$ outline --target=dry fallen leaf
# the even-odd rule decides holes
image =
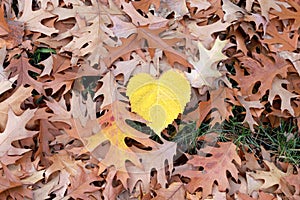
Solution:
[[[202,166],[203,170],[193,170],[183,171],[181,174],[191,179],[187,186],[188,192],[193,192],[197,190],[197,188],[201,187],[203,192],[203,198],[207,197],[208,195],[212,193],[213,185],[215,181],[218,183],[218,190],[224,192],[229,186],[229,182],[226,176],[227,170],[235,180],[238,180],[238,171],[233,161],[234,161],[239,165],[241,164],[241,160],[236,152],[236,147],[233,143],[227,142],[229,143],[218,143],[219,147],[215,147],[207,146],[201,150],[201,152],[210,154],[210,157],[205,157],[196,155],[189,159],[188,164],[193,165],[197,169]]]
[[[198,61],[194,61],[193,59],[190,59],[190,63],[192,64],[194,68],[191,72],[192,73],[185,73],[190,82],[193,87],[200,88],[204,86],[214,87],[214,80],[222,76],[222,75],[217,68],[217,64],[222,60],[228,58],[222,53],[222,49],[226,46],[227,41],[222,41],[219,39],[217,39],[214,44],[211,50],[208,50],[203,46],[201,42],[198,42],[198,47],[200,56]]]
[[[175,0],[126,1],[122,0],[41,0],[33,1],[7,0],[1,2],[0,11],[0,180],[0,199],[140,199],[144,200],[157,199],[300,199],[299,169],[289,163],[283,163],[283,159],[297,163],[296,157],[298,147],[297,132],[300,126],[300,81],[299,52],[300,0],[245,0]],[[278,129],[284,138],[285,147],[275,145],[268,137],[261,137],[263,127],[272,133],[272,140],[278,139],[275,134]],[[279,156],[286,148],[293,153]],[[285,130],[285,123],[292,125],[293,129]],[[260,151],[256,148],[255,141],[261,145]],[[221,139],[230,140],[227,142],[216,142]],[[149,127],[155,130],[156,134]]]

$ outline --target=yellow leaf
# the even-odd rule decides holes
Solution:
[[[189,83],[185,77],[183,73],[173,70],[169,70],[162,75],[159,79],[154,79],[151,75],[144,73],[139,74],[131,78],[128,84],[126,94],[129,98],[131,105],[132,111],[138,114],[148,121],[148,126],[152,128],[155,133],[159,135],[162,130],[168,126],[168,124],[172,123],[175,118],[177,118],[178,114],[182,113],[186,104],[190,99],[191,92],[191,88]]]

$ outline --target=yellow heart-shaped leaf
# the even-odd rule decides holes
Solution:
[[[144,73],[138,74],[131,78],[129,81],[126,94],[129,98],[131,105],[132,111],[138,114],[148,121],[148,126],[153,129],[156,134],[160,135],[160,132],[170,124],[179,114],[183,112],[187,102],[189,102],[191,93],[191,88],[189,83],[184,74],[176,70],[169,70],[163,74],[159,79],[154,79],[151,75]]]

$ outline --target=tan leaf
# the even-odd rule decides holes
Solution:
[[[113,64],[117,67],[113,71],[114,76],[116,76],[120,74],[123,74],[124,78],[124,82],[123,85],[126,85],[129,79],[132,74],[132,73],[138,66],[139,65],[145,62],[140,56],[134,53],[132,55],[133,58],[131,60],[125,61],[118,61]]]
[[[247,122],[249,126],[251,131],[254,132],[254,125],[258,125],[256,121],[254,120],[253,115],[256,117],[259,117],[261,112],[263,111],[262,109],[264,108],[263,104],[260,103],[260,101],[246,101],[244,97],[239,96],[237,97],[241,105],[245,108],[246,112],[246,115],[244,120],[243,123]],[[258,109],[261,111],[257,112],[253,112],[249,109],[251,108]]]
[[[4,72],[3,65],[6,55],[7,52],[5,47],[4,47],[0,49],[0,95],[6,91],[12,88],[13,81],[14,82],[17,78],[18,77],[13,77],[9,79],[9,74],[8,72]]]
[[[48,58],[44,60],[39,63],[40,64],[44,66],[44,68],[41,74],[40,75],[41,77],[46,75],[50,75],[53,67],[53,58],[54,57],[50,56]]]
[[[26,152],[31,151],[31,149],[26,149],[14,147],[12,144],[13,141],[15,141],[27,138],[34,136],[37,132],[38,131],[28,131],[25,127],[27,122],[33,117],[35,110],[29,110],[25,111],[22,115],[18,116],[15,115],[13,111],[10,108],[8,111],[8,117],[6,127],[4,131],[0,135],[1,135],[0,142],[0,161],[6,163],[6,161],[2,160],[6,154],[10,156],[19,156]],[[15,125],[18,124],[17,126]]]
[[[108,169],[108,174],[106,179],[107,183],[103,191],[103,195],[105,199],[116,199],[119,194],[120,194],[123,189],[123,185],[121,184],[117,185],[117,187],[114,183],[114,180],[117,175],[119,175],[117,171],[112,167]]]
[[[17,86],[19,86],[27,84],[34,87],[34,89],[38,91],[39,93],[43,94],[45,93],[43,88],[42,83],[39,82],[29,75],[30,72],[34,72],[35,73],[40,74],[41,70],[35,67],[34,67],[30,64],[26,54],[24,53],[22,53],[21,57],[18,59],[12,59],[9,65],[5,68],[5,72],[11,73],[11,75],[9,76],[13,77],[17,76]]]
[[[216,22],[211,24],[210,24],[202,26],[198,26],[197,23],[198,22],[193,21],[189,22],[187,26],[191,34],[201,42],[206,49],[208,49],[212,48],[215,38],[211,37],[214,32],[218,32],[226,30],[227,27],[231,25],[231,23],[227,22],[222,22],[222,20],[221,19]]]
[[[42,9],[43,8],[33,11],[32,8],[32,1],[25,1],[24,4],[24,8],[22,16],[17,20],[26,24],[25,27],[27,30],[44,33],[45,34],[49,36],[54,33],[56,33],[59,31],[54,28],[50,28],[42,24],[42,20],[54,17],[55,15],[46,10]]]
[[[280,108],[282,112],[285,110],[289,111],[289,112],[293,117],[294,115],[294,111],[291,105],[291,99],[294,98],[298,97],[299,96],[289,91],[282,87],[282,84],[288,84],[290,83],[286,80],[275,77],[273,80],[272,87],[270,90],[268,100],[272,106],[275,96],[278,95],[281,99],[281,106]]]
[[[189,13],[189,11],[186,6],[186,1],[184,0],[166,0],[162,2],[161,3],[161,7],[163,7],[168,10],[172,12],[174,12],[175,16],[174,16],[176,19],[181,18],[185,15]]]
[[[112,16],[110,17],[113,23],[113,27],[110,29],[113,31],[114,35],[120,38],[126,38],[133,34],[137,32],[136,27],[135,25],[129,22],[126,22],[120,19],[120,17],[116,16]]]
[[[88,199],[92,192],[94,192],[100,189],[100,188],[92,184],[92,182],[101,180],[100,175],[99,177],[96,173],[88,172],[90,173],[84,171],[83,167],[78,167],[75,174],[70,177],[70,186],[68,187],[67,194],[62,200],[66,200],[70,199],[70,197],[74,199]]]
[[[300,76],[300,54],[289,51],[281,51],[277,54],[279,54],[279,56],[290,61],[290,63],[291,61],[294,67],[297,71]]]
[[[278,11],[281,11],[281,9],[279,5],[277,4],[276,0],[275,1],[263,0],[258,0],[259,3],[261,8],[261,15],[265,17],[267,21],[268,20],[269,22],[269,11],[272,9],[274,9]]]
[[[193,87],[200,88],[204,86],[213,87],[214,87],[214,80],[222,76],[220,72],[217,68],[217,64],[222,60],[227,58],[222,52],[222,50],[227,42],[228,41],[222,41],[219,39],[217,39],[214,44],[212,48],[208,50],[203,46],[201,42],[198,42],[198,47],[200,56],[198,61],[194,61],[191,58],[189,62],[193,65],[194,69],[189,73],[185,73],[190,82]]]
[[[103,84],[100,89],[97,90],[94,96],[94,100],[95,99],[100,95],[103,95],[104,100],[103,101],[101,106],[102,108],[113,103],[114,101],[121,100],[125,100],[125,97],[122,96],[118,90],[118,86],[119,87],[112,72],[108,72],[108,73],[104,75],[104,77],[100,80]]]
[[[1,183],[0,186],[0,198],[3,199],[11,198],[19,200],[20,199],[28,199],[26,198],[32,199],[32,191],[29,189],[28,189],[26,185],[22,185],[19,178],[10,171],[7,166],[2,163],[1,164],[2,170],[0,178]]]
[[[126,167],[130,176],[128,183],[128,187],[131,192],[138,181],[142,181],[143,191],[150,192],[149,184],[151,179],[151,172],[154,168],[157,173],[157,181],[164,189],[167,182],[167,178],[165,175],[167,171],[171,172],[173,168],[173,157],[175,156],[177,147],[176,143],[163,140],[163,144],[156,144],[155,146],[156,148],[149,151],[140,151],[136,152],[137,157],[139,158],[143,167],[139,168],[136,166],[128,166]],[[164,165],[167,160],[168,168]]]
[[[59,151],[59,153],[57,154],[55,154],[48,158],[54,163],[51,166],[46,169],[45,174],[45,178],[47,182],[50,176],[50,175],[57,171],[66,171],[69,175],[70,176],[76,176],[77,173],[79,169],[79,167],[76,163],[74,159],[72,158],[70,154],[69,154],[65,151]]]
[[[136,9],[140,9],[146,13],[149,11],[149,7],[152,5],[154,5],[156,10],[159,9],[160,5],[160,0],[153,0],[149,1],[133,1],[132,3]]]
[[[278,185],[278,189],[276,186],[276,188],[271,190],[272,192],[277,193],[284,192],[286,196],[291,196],[291,192],[287,182],[283,179],[286,177],[290,175],[291,173],[291,168],[289,169],[288,170],[286,173],[280,170],[272,163],[268,161],[264,161],[268,168],[268,171],[258,170],[255,171],[257,172],[249,172],[249,175],[252,177],[257,180],[262,180],[264,181],[263,184],[258,188],[264,191],[271,188],[273,186]]]
[[[53,178],[45,184],[39,188],[34,190],[33,191],[33,198],[36,199],[45,199],[50,198],[50,194],[57,185],[59,184],[60,180],[59,181],[60,177],[61,176],[56,176]]]
[[[70,37],[73,36],[72,40],[62,47],[60,51],[63,52],[67,51],[72,52],[72,64],[76,66],[78,58],[86,56],[87,60],[91,66],[99,64],[99,60],[107,55],[107,51],[104,46],[104,40],[106,45],[115,46],[117,43],[109,36],[114,34],[106,25],[111,23],[109,17],[111,15],[122,14],[121,11],[109,8],[100,2],[96,1],[92,1],[90,5],[85,4],[81,2],[74,3],[72,9],[60,7],[55,8],[52,13],[57,15],[59,20],[63,20],[71,18],[75,18],[76,22],[74,26],[60,34],[56,37],[52,39],[54,41],[61,41]],[[51,41],[50,41],[49,45],[51,46]]]
[[[224,16],[224,21],[230,23],[234,23],[238,21],[240,19],[244,17],[245,14],[246,16],[246,11],[242,8],[236,5],[230,1],[228,0],[223,0],[223,3],[222,8],[225,13]]]

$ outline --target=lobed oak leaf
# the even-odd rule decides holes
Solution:
[[[78,119],[82,123],[80,124],[84,127],[87,125],[88,121],[92,121],[95,120],[96,122],[96,103],[94,102],[93,101],[91,96],[88,92],[87,96],[87,99],[85,100],[81,94],[78,91],[74,90],[72,92],[72,96],[73,96],[71,100],[71,108],[70,112],[71,112],[73,118]]]
[[[244,9],[240,7],[228,0],[224,0],[222,1],[223,3],[222,8],[225,13],[224,16],[224,21],[230,23],[234,23],[241,19],[242,18],[247,14],[245,10]]]
[[[40,77],[42,77],[46,75],[50,76],[49,75],[51,74],[53,67],[53,58],[54,57],[50,56],[48,58],[44,60],[37,64],[43,65],[44,67],[44,68],[41,74],[40,73]]]
[[[87,199],[90,197],[88,196],[93,196],[92,193],[99,190],[101,188],[91,184],[96,181],[100,181],[102,179],[96,173],[90,172],[86,172],[83,167],[79,166],[76,171],[76,172],[77,173],[70,177],[70,184],[68,188],[67,193],[62,200],[67,200],[71,198],[76,199]]]
[[[240,51],[241,51],[245,54],[243,55],[247,55],[248,49],[246,45],[245,40],[243,36],[243,31],[242,31],[238,29],[234,32],[234,35],[233,35],[235,38],[236,44],[236,48],[237,52]]]
[[[253,115],[257,117],[259,117],[262,112],[264,107],[263,104],[260,103],[260,101],[246,101],[244,97],[240,96],[237,97],[237,98],[241,105],[245,108],[246,112],[246,115],[244,119],[243,123],[247,122],[251,131],[253,132],[255,131],[254,126],[254,125],[258,125],[256,121],[254,120]],[[259,109],[259,111],[257,110],[253,112],[250,109],[250,108]]]
[[[30,64],[26,54],[24,53],[22,53],[20,58],[18,59],[12,59],[9,65],[5,68],[5,72],[7,72],[11,73],[10,76],[13,77],[17,76],[17,86],[25,85],[27,84],[35,88],[39,93],[43,94],[45,93],[44,90],[42,83],[39,82],[33,78],[34,77],[29,74],[33,72],[37,74],[40,74],[41,70],[35,67],[34,67]]]
[[[54,114],[49,117],[49,121],[52,122],[62,122],[71,126],[72,122],[71,124],[70,120],[72,116],[70,112],[68,112],[64,104],[60,102],[54,101],[56,100],[52,100],[50,101],[46,101],[46,106],[47,104],[48,108],[52,110]]]
[[[210,97],[209,101],[205,102],[200,102],[198,107],[199,117],[197,124],[198,128],[200,126],[210,112],[212,112],[209,117],[213,120],[209,123],[212,127],[218,123],[221,124],[224,120],[228,120],[231,115],[232,117],[232,107],[231,103],[235,103],[236,105],[235,101],[233,102],[226,101],[227,98],[231,101],[235,100],[234,99],[234,95],[231,89],[230,89],[226,87],[221,87],[221,86],[219,88],[210,91]]]
[[[158,49],[162,50],[165,54],[169,63],[173,66],[176,62],[186,67],[191,66],[188,62],[185,54],[179,51],[174,49],[173,47],[179,40],[178,38],[164,39],[160,36],[166,29],[168,27],[164,27],[156,29],[152,29],[148,26],[141,26],[137,28],[137,33],[132,35],[128,38],[122,41],[122,45],[118,47],[106,47],[111,53],[104,60],[107,66],[110,66],[114,61],[120,57],[129,57],[131,52],[136,51],[142,51],[139,49]],[[142,58],[144,57],[142,53],[138,53]],[[147,43],[144,43],[146,39]],[[127,58],[123,60],[128,60]]]
[[[21,16],[17,21],[26,23],[25,24],[25,28],[28,30],[42,33],[46,35],[51,36],[51,34],[59,32],[54,28],[50,28],[42,24],[42,20],[47,19],[54,17],[55,17],[55,14],[53,14],[46,10],[42,9],[43,8],[33,11],[32,8],[32,1],[25,1],[24,3],[24,7],[23,12]]]
[[[253,13],[250,14],[252,15],[246,15],[244,19],[245,21],[250,22],[252,21],[255,22],[255,23],[256,30],[260,30],[259,29],[262,24],[263,29],[263,33],[264,35],[266,34],[266,30],[268,25],[268,21],[263,17],[259,14]]]
[[[5,163],[6,163],[5,156],[5,155],[12,156],[20,156],[26,152],[31,151],[31,149],[26,149],[14,147],[12,144],[13,141],[15,141],[23,139],[33,137],[36,133],[37,135],[37,131],[28,131],[25,127],[28,121],[33,117],[35,110],[26,110],[22,115],[18,116],[15,115],[13,111],[10,108],[8,111],[8,117],[6,127],[4,131],[0,135],[1,135],[0,140],[0,162]],[[15,124],[19,124],[16,127]],[[8,163],[6,164],[10,164],[12,163]]]
[[[65,171],[61,171],[57,176],[55,176],[50,180],[44,184],[40,185],[38,185],[36,189],[33,190],[33,198],[36,199],[46,199],[51,198],[50,194],[55,194],[57,198],[55,199],[62,199],[65,195],[68,185],[70,182],[68,178],[69,178],[69,174]]]
[[[151,13],[152,12],[147,12],[147,18],[138,13],[136,9],[134,7],[132,2],[127,3],[124,1],[121,2],[123,9],[123,11],[130,16],[131,19],[133,24],[137,27],[144,26],[149,26],[149,29],[155,29],[160,28],[166,26],[169,20],[162,17],[156,16]]]
[[[189,11],[187,7],[186,2],[185,0],[166,0],[162,2],[161,3],[161,7],[164,7],[166,10],[174,13],[174,18],[177,19],[183,18],[184,15],[188,15],[189,13]]]
[[[233,79],[239,84],[240,90],[242,95],[249,97],[250,100],[259,100],[272,86],[273,79],[278,75],[279,75],[283,78],[287,77],[287,70],[291,65],[282,58],[278,56],[270,54],[271,55],[266,55],[253,53],[254,58],[243,56],[238,58],[241,62],[242,65],[245,69],[249,75],[244,76],[244,70],[240,67],[235,67],[236,75],[230,77]],[[257,93],[254,93],[256,84],[260,84],[260,88],[256,89]],[[265,76],[266,73],[269,76]]]
[[[200,11],[191,16],[196,19],[207,18],[208,16],[210,17],[214,15],[218,16],[220,20],[221,19],[222,19],[224,15],[224,13],[222,9],[222,1],[220,0],[208,0],[211,6],[208,9]],[[189,13],[193,14],[192,12]]]
[[[235,198],[238,200],[256,200],[254,199],[261,200],[276,200],[279,199],[274,196],[270,194],[262,192],[259,192],[258,197],[259,198],[254,198],[244,193],[239,192],[235,194]]]
[[[220,72],[217,68],[217,64],[222,60],[228,58],[222,53],[222,49],[226,46],[227,41],[222,41],[218,38],[215,42],[213,46],[210,50],[208,50],[203,46],[201,42],[198,42],[198,47],[200,56],[198,61],[196,61],[196,62],[191,59],[189,62],[193,65],[194,69],[189,73],[185,72],[186,75],[190,82],[192,86],[193,87],[198,88],[202,88],[203,86],[214,87],[214,80],[222,76]]]
[[[107,167],[114,165],[116,169],[121,173],[124,173],[120,179],[124,187],[127,188],[127,180],[129,177],[126,168],[126,161],[130,161],[136,166],[141,168],[143,167],[136,153],[127,145],[126,140],[130,138],[138,142],[146,147],[151,147],[155,149],[155,142],[148,138],[150,136],[136,130],[128,125],[125,120],[128,119],[137,121],[141,121],[141,118],[130,112],[126,109],[126,104],[119,101],[115,101],[114,103],[109,106],[102,108],[108,112],[99,118],[99,122],[102,127],[99,133],[93,135],[88,137],[82,138],[84,144],[86,149],[91,152],[93,156],[101,161],[101,163]],[[108,141],[110,143],[108,147],[106,146]]]
[[[102,108],[111,104],[115,101],[120,100],[125,100],[125,99],[120,93],[118,90],[120,86],[119,86],[114,77],[113,73],[109,71],[109,72],[105,74],[103,78],[99,81],[103,83],[103,84],[100,89],[97,90],[94,96],[94,100],[95,99],[102,94],[104,99],[101,105],[101,109]]]
[[[117,170],[112,167],[108,169],[108,174],[106,178],[107,183],[103,191],[103,195],[105,199],[117,199],[117,196],[121,193],[124,188],[123,188],[122,184],[116,185],[115,182],[115,178],[119,176],[117,175],[121,175],[119,174],[118,174]]]
[[[22,184],[19,178],[14,175],[7,167],[5,164],[1,163],[1,166],[3,170],[2,175],[0,177],[1,181],[0,188],[0,194],[10,189],[21,186]]]
[[[254,172],[248,172],[248,174],[252,177],[257,180],[264,180],[263,184],[258,188],[263,191],[267,191],[275,193],[279,193],[283,192],[287,197],[291,197],[291,188],[290,188],[288,183],[284,178],[288,176],[292,173],[292,168],[290,167],[287,172],[284,172],[279,169],[275,166],[275,164],[265,160],[264,162],[268,168],[268,171],[261,170],[257,170]],[[273,186],[277,186],[279,187],[271,188],[271,187]]]
[[[210,24],[202,26],[197,25],[197,22],[193,21],[189,22],[187,25],[188,30],[189,30],[191,35],[198,39],[206,49],[208,49],[212,48],[215,38],[213,37],[212,36],[213,33],[218,32],[225,31],[227,27],[231,25],[231,23],[227,22],[222,22],[221,18],[220,20],[217,21],[217,22]]]
[[[0,198],[3,199],[8,199],[10,198],[18,200],[22,200],[28,198],[32,199],[32,192],[30,189],[26,188],[26,185],[22,185],[22,184],[19,177],[18,177],[11,172],[5,164],[1,163],[1,166],[3,170],[2,174],[0,177],[1,184],[0,185]]]
[[[297,70],[299,76],[300,74],[300,55],[297,53],[292,52],[288,51],[281,51],[277,54],[281,57],[285,59],[290,61],[293,65],[296,70]]]
[[[269,49],[273,52],[284,51],[293,51],[297,49],[299,35],[298,34],[294,34],[291,38],[290,34],[291,32],[291,27],[284,27],[282,31],[278,31],[276,25],[272,23],[272,20],[271,23],[268,24],[267,29],[267,34],[262,41],[264,43],[268,44]]]
[[[58,128],[53,125],[48,119],[40,119],[39,122],[39,127],[40,127],[37,139],[38,139],[38,148],[35,154],[35,158],[39,157],[41,164],[45,166],[49,166],[49,162],[46,156],[50,156],[51,154],[49,144],[54,140],[56,136],[61,134]]]
[[[120,74],[123,74],[124,80],[123,85],[126,85],[131,75],[136,68],[143,63],[145,63],[145,61],[138,55],[134,53],[132,55],[133,58],[131,60],[125,61],[118,61],[113,64],[117,67],[113,70],[114,77]]]
[[[296,199],[300,197],[300,175],[299,171],[300,171],[298,167],[297,172],[297,174],[291,174],[287,176],[283,177],[283,178],[289,185],[294,186],[295,190],[293,194],[293,197]]]
[[[73,5],[72,9],[60,7],[55,8],[52,12],[57,15],[59,21],[64,20],[71,18],[75,18],[76,22],[74,26],[59,34],[51,40],[56,41],[61,41],[73,36],[72,40],[62,47],[60,51],[61,52],[69,51],[73,53],[71,58],[73,59],[72,64],[75,65],[80,57],[85,57],[91,66],[98,65],[100,60],[108,54],[104,46],[104,40],[106,45],[115,46],[117,43],[109,36],[114,34],[106,25],[111,23],[109,16],[113,16],[121,13],[121,11],[107,7],[101,2],[95,1],[91,1],[90,5],[85,4],[82,2],[71,4]],[[51,46],[51,42],[49,45]]]
[[[289,84],[289,82],[287,80],[278,78],[279,77],[275,77],[273,80],[272,87],[270,90],[268,100],[272,106],[275,96],[277,95],[279,96],[281,100],[281,104],[280,108],[282,112],[285,110],[289,111],[289,112],[293,117],[294,115],[294,111],[291,105],[291,99],[294,98],[298,97],[299,96],[285,89],[282,85],[283,84]]]
[[[67,151],[63,150],[58,152],[58,154],[55,154],[47,158],[52,161],[52,165],[46,169],[44,174],[46,183],[47,184],[40,188],[42,188],[47,191],[48,189],[49,193],[40,194],[40,192],[39,191],[35,191],[35,196],[42,195],[47,195],[52,192],[56,191],[57,196],[60,197],[64,197],[69,184],[70,184],[71,177],[77,177],[80,166],[78,164]],[[54,178],[53,175],[55,172],[60,172]],[[53,182],[57,183],[53,185],[52,184]],[[56,180],[58,178],[57,182],[52,179]]]
[[[291,6],[289,6],[282,4],[279,5],[281,9],[280,11],[276,10],[271,11],[271,13],[279,17],[280,20],[285,20],[290,19],[288,20],[293,20],[291,28],[291,31],[298,30],[298,29],[300,26],[300,17],[298,14],[300,11],[300,6],[296,1],[292,0],[288,0],[286,1],[289,5]]]
[[[113,31],[114,35],[118,37],[119,38],[127,38],[132,34],[136,33],[137,32],[136,27],[135,25],[129,22],[128,22],[121,20],[119,16],[110,16],[111,21],[112,19],[113,25],[111,29]]]
[[[53,10],[53,8],[58,7],[59,3],[59,1],[57,0],[38,0],[38,1],[40,4],[42,9],[47,10]]]
[[[277,0],[273,1],[263,0],[258,0],[259,5],[260,3],[260,8],[261,14],[268,22],[269,20],[269,13],[271,9],[275,9],[277,11],[281,11],[281,9],[279,5],[278,6],[278,2]],[[251,11],[251,10],[254,0],[247,0],[246,3],[246,9],[247,11]]]
[[[238,180],[238,182],[237,182],[232,178],[229,179],[229,182],[230,186],[229,190],[227,194],[231,196],[232,195],[237,193],[238,192],[247,193],[247,182],[245,178],[241,174],[244,172],[240,172]]]
[[[80,78],[80,74],[75,69],[74,71],[70,70],[71,71],[65,71],[62,73],[57,73],[53,75],[53,77],[48,78],[50,77],[46,76],[38,79],[41,83],[42,81],[43,88],[46,89],[51,89],[51,93],[53,94],[57,93],[60,89],[64,88],[63,93],[64,94],[65,94],[71,90],[74,82],[77,78]]]
[[[236,146],[230,142],[225,143],[217,143],[219,147],[215,147],[207,146],[202,149],[201,148],[201,152],[212,155],[209,157],[205,157],[197,155],[192,156],[187,163],[198,169],[199,167],[203,167],[202,171],[195,170],[191,170],[183,171],[181,174],[186,177],[190,177],[190,182],[186,185],[188,192],[195,192],[198,188],[202,188],[203,194],[203,198],[205,198],[210,194],[212,194],[213,185],[215,181],[218,183],[218,187],[219,191],[226,191],[226,189],[230,187],[229,182],[226,175],[228,171],[234,179],[238,181],[238,170],[236,166],[233,162],[234,161],[239,165],[241,165],[241,160],[236,151]]]
[[[50,122],[58,124],[57,127],[58,128],[65,131],[69,137],[80,139],[83,137],[89,136],[99,131],[99,126],[97,121],[94,116],[96,112],[93,113],[95,104],[91,99],[89,96],[89,98],[87,107],[84,107],[84,104],[81,105],[79,101],[84,101],[80,97],[77,91],[73,90],[73,96],[71,104],[71,111],[69,112],[65,106],[63,102],[50,101],[46,101],[47,106],[54,112],[49,117]],[[67,140],[64,137],[63,140]],[[56,142],[58,139],[56,137]],[[79,108],[75,106],[81,107]]]
[[[184,75],[178,71],[170,70],[162,74],[160,78],[155,80],[151,75],[143,73],[138,74],[131,78],[128,84],[126,94],[129,98],[131,105],[132,111],[135,112],[141,116],[147,121],[147,125],[154,130],[157,135],[160,135],[161,131],[169,125],[179,114],[183,112],[187,102],[190,100],[191,91],[190,86]]]
[[[133,190],[139,180],[141,183],[143,191],[150,192],[150,187],[149,183],[151,182],[151,172],[156,171],[157,175],[157,184],[160,184],[164,189],[168,181],[166,174],[172,172],[173,168],[173,158],[176,153],[177,144],[173,142],[165,141],[167,140],[162,139],[163,144],[155,144],[156,149],[152,149],[151,151],[141,152],[136,152],[136,154],[140,160],[141,164],[142,164],[143,168],[139,168],[135,166],[131,165],[126,167],[130,176],[128,181],[128,185],[129,191],[133,191]],[[167,161],[167,166],[166,164]]]
[[[1,38],[0,41],[3,39],[5,43],[7,49],[12,49],[20,45],[23,45],[24,27],[24,23],[10,19],[7,19],[7,21],[9,29],[10,30],[8,35]]]

